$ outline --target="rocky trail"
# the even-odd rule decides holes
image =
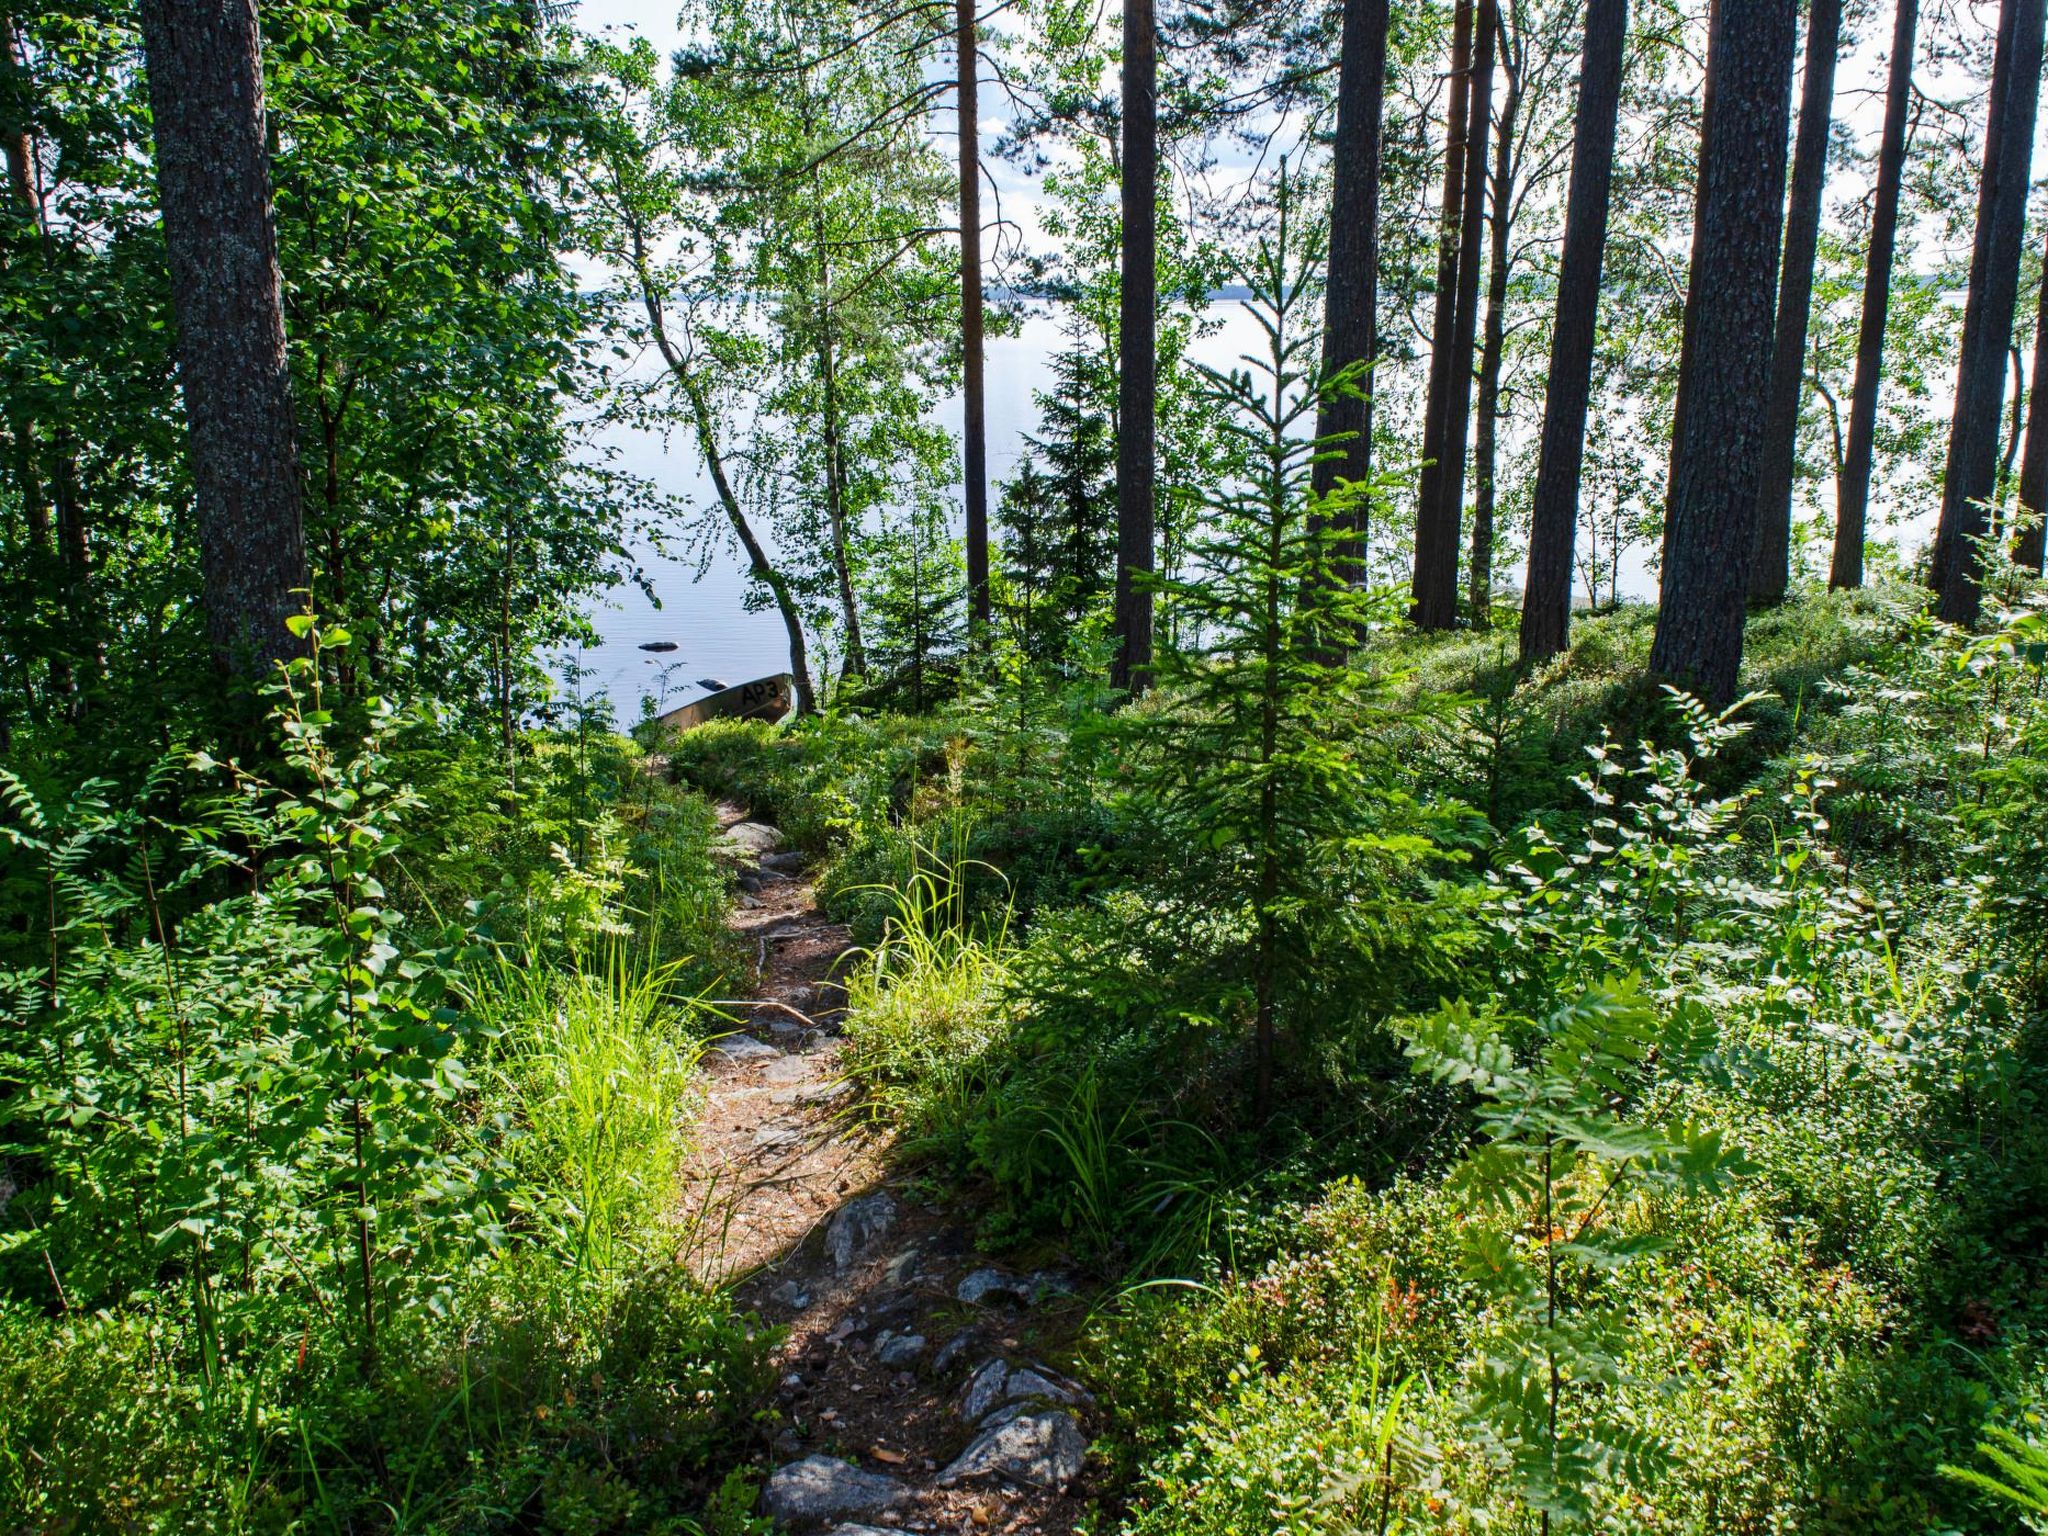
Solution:
[[[849,932],[819,911],[800,854],[781,851],[780,833],[724,806],[722,854],[738,863],[742,895],[731,925],[755,957],[754,994],[729,1006],[738,1027],[706,1053],[702,1100],[680,1218],[691,1264],[704,1278],[733,1285],[740,1301],[787,1332],[776,1353],[777,1382],[760,1509],[791,1529],[857,1536],[867,1530],[1065,1535],[1086,1511],[1088,1393],[1047,1364],[1076,1333],[1086,1307],[1058,1273],[1014,1273],[974,1253],[968,1227],[894,1166],[889,1131],[868,1115],[842,1064],[843,970],[851,961]]]

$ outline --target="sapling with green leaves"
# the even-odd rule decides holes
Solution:
[[[1642,746],[1632,766],[1610,741],[1589,749],[1594,769],[1577,781],[1597,810],[1579,847],[1568,850],[1537,826],[1523,832],[1521,856],[1493,877],[1495,967],[1484,1004],[1458,999],[1395,1026],[1420,1071],[1475,1095],[1475,1143],[1451,1178],[1472,1216],[1463,1231],[1466,1275],[1492,1305],[1492,1335],[1479,1347],[1466,1398],[1470,1433],[1500,1464],[1543,1528],[1590,1519],[1594,1490],[1619,1478],[1641,1487],[1657,1478],[1669,1455],[1657,1437],[1611,1411],[1634,1331],[1609,1282],[1667,1245],[1649,1218],[1658,1202],[1718,1190],[1745,1166],[1720,1129],[1692,1124],[1682,1112],[1686,1085],[1725,1076],[1716,1017],[1691,988],[1701,956],[1731,953],[1730,937],[1771,901],[1714,868],[1713,852],[1732,846],[1746,797],[1704,794],[1693,769],[1744,731],[1735,707],[1716,716],[1673,694],[1692,752]]]

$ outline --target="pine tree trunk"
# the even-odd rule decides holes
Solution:
[[[27,229],[34,229],[41,219],[33,172],[32,143],[28,120],[12,118],[0,123],[0,156],[4,156],[11,203]],[[0,8],[0,82],[4,82],[6,97],[0,97],[0,107],[27,103],[30,91],[20,57],[19,37],[11,12]],[[7,220],[0,217],[0,234],[5,232]]]
[[[978,650],[986,646],[990,619],[989,546],[984,365],[985,338],[984,299],[980,241],[981,231],[978,121],[978,40],[975,0],[956,0],[957,100],[960,232],[961,333],[963,364],[963,454],[965,535],[971,647]]]
[[[1115,596],[1116,655],[1111,684],[1136,694],[1149,687],[1153,647],[1153,594],[1142,582],[1154,569],[1156,390],[1156,202],[1157,190],[1156,43],[1152,0],[1124,0],[1121,199],[1122,226],[1118,402],[1118,555]]]
[[[143,0],[140,13],[154,128],[158,177],[200,537],[201,572],[210,639],[218,666],[231,673],[257,677],[303,648],[285,622],[304,607],[308,576],[300,479],[272,211],[258,20],[254,0]]]
[[[1687,374],[1682,381],[1687,411],[1666,519],[1660,607],[1650,670],[1719,708],[1734,697],[1741,659],[1748,575],[1753,547],[1784,193],[1797,0],[1743,0],[1718,7],[1706,63],[1714,97],[1700,153],[1705,177],[1690,269],[1687,307],[1696,317]]]
[[[2044,0],[2004,0],[1992,83],[1975,239],[1940,522],[1934,548],[1930,582],[1938,594],[1937,613],[1951,624],[1974,625],[1980,607],[1980,557],[1975,542],[1986,530],[1985,503],[1995,494],[2005,366],[2015,309],[2043,49]]]
[[[1783,601],[1789,586],[1792,485],[1800,407],[1804,391],[1805,361],[1843,0],[1813,0],[1809,15],[1806,57],[1790,190],[1761,473],[1757,532],[1748,592],[1751,602],[1773,604]]]
[[[1315,495],[1328,496],[1340,479],[1362,484],[1371,478],[1374,381],[1369,365],[1377,354],[1379,164],[1388,32],[1388,0],[1345,0],[1342,29],[1322,366],[1326,380],[1359,363],[1369,364],[1357,381],[1357,393],[1326,396],[1318,405],[1317,439],[1345,438],[1312,472]],[[1364,552],[1371,510],[1361,498],[1346,514],[1348,536],[1338,546],[1338,579],[1355,586],[1365,583]]]
[[[1838,485],[1837,525],[1830,572],[1830,586],[1839,590],[1863,585],[1868,500],[1898,213],[1902,184],[1919,0],[1897,0],[1869,247],[1866,262],[1856,368],[1843,466]]]
[[[1564,239],[1534,500],[1519,646],[1523,661],[1538,661],[1565,650],[1568,640],[1575,537],[1617,126],[1626,25],[1626,0],[1589,0],[1579,84]]]
[[[2039,289],[2030,390],[2030,403],[2018,488],[2018,530],[2012,546],[2012,560],[2021,567],[2041,575],[2044,567],[2044,513],[2048,513],[2048,410],[2044,410],[2048,385],[2048,266],[2044,266],[2044,280]]]
[[[1424,415],[1411,589],[1414,621],[1426,627],[1446,627],[1455,620],[1442,618],[1438,569],[1444,563],[1438,526],[1443,480],[1448,471],[1446,435],[1452,393],[1464,202],[1465,163],[1468,157],[1469,111],[1474,0],[1458,0],[1453,26],[1446,119],[1447,136],[1430,359],[1430,375]],[[1455,562],[1455,533],[1451,540],[1451,560]],[[1454,604],[1455,570],[1449,582]]]
[[[1503,366],[1515,154],[1525,57],[1503,62],[1508,84],[1496,132],[1495,160],[1491,184],[1490,248],[1487,305],[1477,384],[1476,424],[1473,456],[1474,514],[1468,571],[1468,599],[1475,628],[1490,628],[1496,510],[1496,467],[1501,374]]]

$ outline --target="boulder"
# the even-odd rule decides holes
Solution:
[[[852,1515],[864,1515],[895,1507],[908,1498],[909,1488],[893,1477],[864,1471],[845,1461],[817,1454],[777,1469],[766,1481],[759,1499],[760,1512],[789,1526],[821,1525]]]
[[[889,1334],[878,1341],[875,1351],[876,1360],[885,1367],[900,1369],[911,1367],[926,1352],[927,1342],[923,1336],[916,1334]]]
[[[715,855],[753,859],[772,853],[782,846],[784,839],[779,829],[764,823],[745,821],[729,826],[719,839],[710,846]]]
[[[1083,1469],[1087,1443],[1072,1415],[1061,1410],[1021,1415],[982,1433],[935,1480],[939,1487],[950,1487],[971,1478],[994,1476],[1016,1483],[1062,1492]]]
[[[983,1364],[970,1378],[961,1393],[958,1408],[961,1417],[971,1422],[978,1422],[1007,1400],[1005,1391],[1010,1372],[1007,1363],[999,1359],[991,1359]]]
[[[843,1271],[862,1258],[893,1225],[897,1216],[897,1204],[888,1193],[879,1191],[851,1201],[836,1212],[827,1225],[825,1238],[826,1248],[836,1269]]]
[[[969,1327],[958,1332],[939,1350],[933,1361],[933,1370],[943,1373],[949,1371],[983,1343],[979,1328]]]
[[[1027,1404],[1074,1406],[1082,1400],[1079,1392],[1053,1379],[1050,1374],[1026,1367],[1012,1367],[1000,1359],[991,1359],[978,1369],[962,1390],[958,1411],[963,1418],[988,1428],[996,1422],[994,1414],[1006,1405]]]
[[[744,1066],[781,1057],[783,1053],[775,1046],[744,1033],[732,1033],[720,1037],[705,1049],[703,1056],[705,1065],[714,1069]]]
[[[994,1268],[983,1268],[971,1272],[958,1283],[955,1293],[958,1300],[971,1305],[984,1305],[1001,1302],[1017,1305],[1028,1305],[1033,1301],[1034,1289],[1031,1281]]]

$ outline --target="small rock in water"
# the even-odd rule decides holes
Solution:
[[[875,1352],[878,1362],[886,1367],[897,1368],[909,1366],[922,1356],[928,1346],[925,1338],[916,1334],[902,1334],[887,1337],[878,1343]]]
[[[973,1305],[986,1305],[992,1302],[1007,1302],[1020,1305],[1029,1305],[1033,1299],[1033,1283],[994,1268],[984,1268],[972,1272],[960,1281],[955,1292],[958,1301]]]
[[[972,1477],[994,1476],[1045,1489],[1062,1490],[1078,1476],[1085,1461],[1086,1442],[1073,1416],[1056,1411],[1023,1415],[981,1433],[935,1480],[939,1487],[949,1487]]]
[[[768,1479],[758,1500],[762,1513],[791,1526],[822,1524],[850,1515],[875,1513],[899,1505],[909,1495],[906,1486],[894,1478],[862,1470],[845,1461],[821,1455],[814,1455],[777,1469]]]
[[[852,1201],[838,1210],[831,1219],[826,1230],[826,1248],[836,1269],[845,1270],[865,1255],[875,1242],[893,1226],[897,1215],[897,1204],[888,1193],[879,1191]]]

